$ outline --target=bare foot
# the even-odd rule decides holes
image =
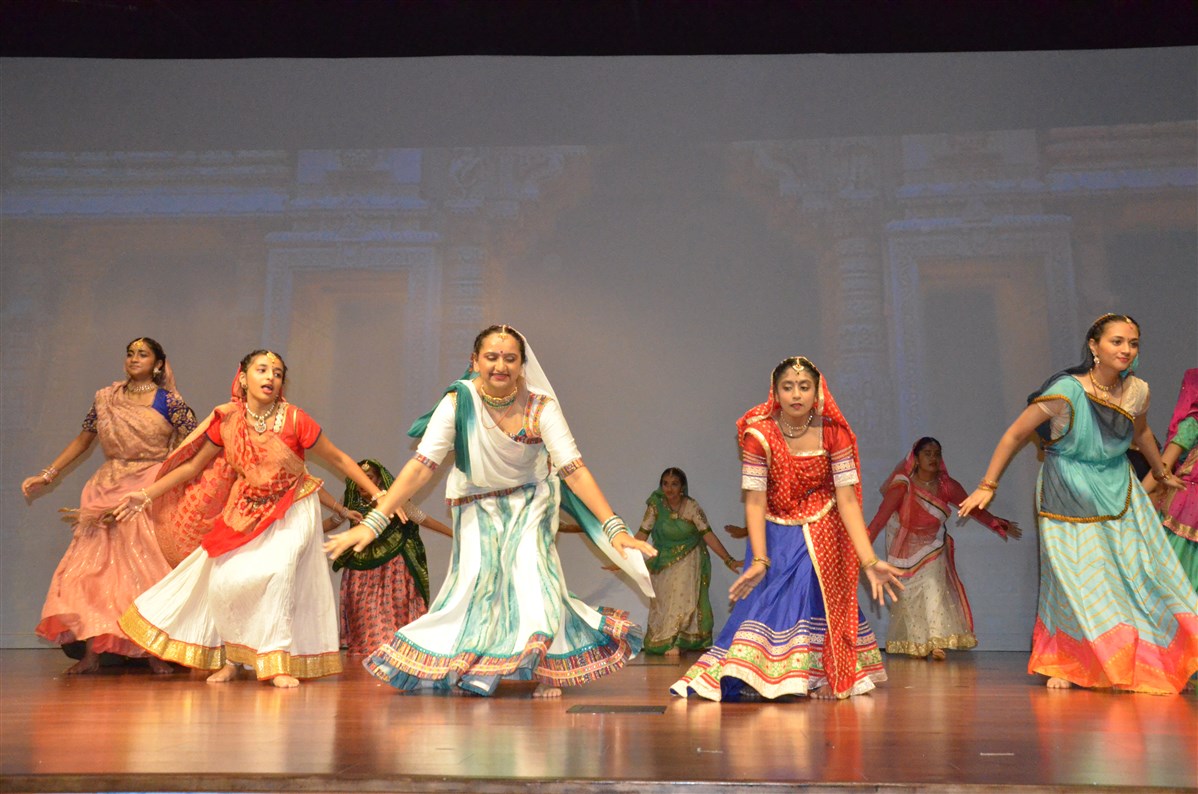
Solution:
[[[176,670],[173,665],[166,661],[159,658],[150,656],[146,659],[153,674],[158,675],[165,675],[174,674]]]
[[[676,647],[672,647],[663,654],[664,657],[669,658],[678,658],[680,655],[680,649]]]
[[[89,649],[81,659],[65,671],[65,675],[74,675],[94,673],[100,669],[100,658],[98,654],[92,653]]]
[[[271,679],[272,685],[278,688],[294,688],[300,686],[300,681],[295,677],[288,675],[278,675]]]
[[[946,654],[944,650],[939,648],[936,648],[931,651],[930,658],[934,661],[944,661],[946,658]]]
[[[820,700],[837,700],[835,694],[831,691],[829,687],[825,686],[808,692],[808,696],[813,699]]]
[[[222,668],[209,676],[206,680],[207,683],[217,684],[226,683],[235,680],[238,676],[238,669],[237,665],[230,663],[226,663]]]
[[[1050,689],[1066,689],[1072,687],[1072,683],[1062,678],[1056,677],[1049,677],[1045,685]]]
[[[560,698],[562,694],[562,690],[558,687],[551,686],[542,682],[538,684],[532,695],[533,698]]]

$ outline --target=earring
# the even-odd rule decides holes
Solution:
[[[1099,363],[1099,358],[1096,353],[1092,353],[1093,363],[1094,367],[1097,368],[1100,362]]]

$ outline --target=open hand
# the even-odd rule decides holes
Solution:
[[[894,590],[896,587],[899,591],[906,589],[897,575],[896,569],[884,561],[880,560],[874,564],[864,569],[871,586],[871,597],[881,605],[885,605],[885,596],[889,596],[892,603],[897,601],[898,597]]]
[[[150,504],[150,500],[143,490],[126,494],[111,511],[111,513],[117,521],[122,521],[127,520],[140,513]]]
[[[731,585],[729,592],[729,597],[732,602],[737,602],[747,597],[763,579],[768,569],[764,563],[754,562],[746,568],[739,578]]]
[[[626,558],[626,549],[634,549],[641,552],[647,558],[652,558],[656,556],[658,552],[653,546],[646,542],[638,539],[626,531],[622,531],[617,533],[611,540],[611,544],[615,550],[619,552],[622,558]]]
[[[974,510],[985,509],[994,497],[994,491],[989,489],[977,488],[964,500],[959,504],[958,511],[958,515],[963,518],[968,517]]]

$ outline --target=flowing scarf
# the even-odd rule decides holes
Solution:
[[[214,419],[220,420],[223,448],[196,477],[175,487],[155,500],[153,508],[160,546],[170,565],[175,566],[201,545],[214,557],[246,544],[284,515],[293,502],[318,490],[321,481],[307,473],[303,459],[297,455],[272,431],[254,439],[244,415],[245,406],[236,374],[231,388],[232,409],[216,408],[164,463],[158,474],[158,480],[194,457],[208,440],[207,431]],[[286,413],[290,407],[280,393],[278,411]]]

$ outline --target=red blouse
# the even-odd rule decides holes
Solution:
[[[752,472],[766,472],[767,519],[777,524],[796,525],[817,521],[835,507],[835,490],[838,485],[853,485],[859,481],[852,453],[852,442],[847,433],[837,424],[825,423],[822,428],[822,449],[796,454],[791,452],[779,427],[772,419],[762,419],[746,429],[743,446],[744,487],[751,490],[760,490],[751,483],[756,479]]]
[[[236,475],[223,509],[201,543],[211,557],[218,556],[247,543],[284,515],[296,501],[315,492],[322,482],[306,472],[303,454],[319,440],[321,427],[298,407],[285,403],[279,407],[284,415],[272,419],[273,429],[261,434],[249,426],[242,411],[226,414],[217,409],[206,432],[208,440],[224,448],[224,460]]]

